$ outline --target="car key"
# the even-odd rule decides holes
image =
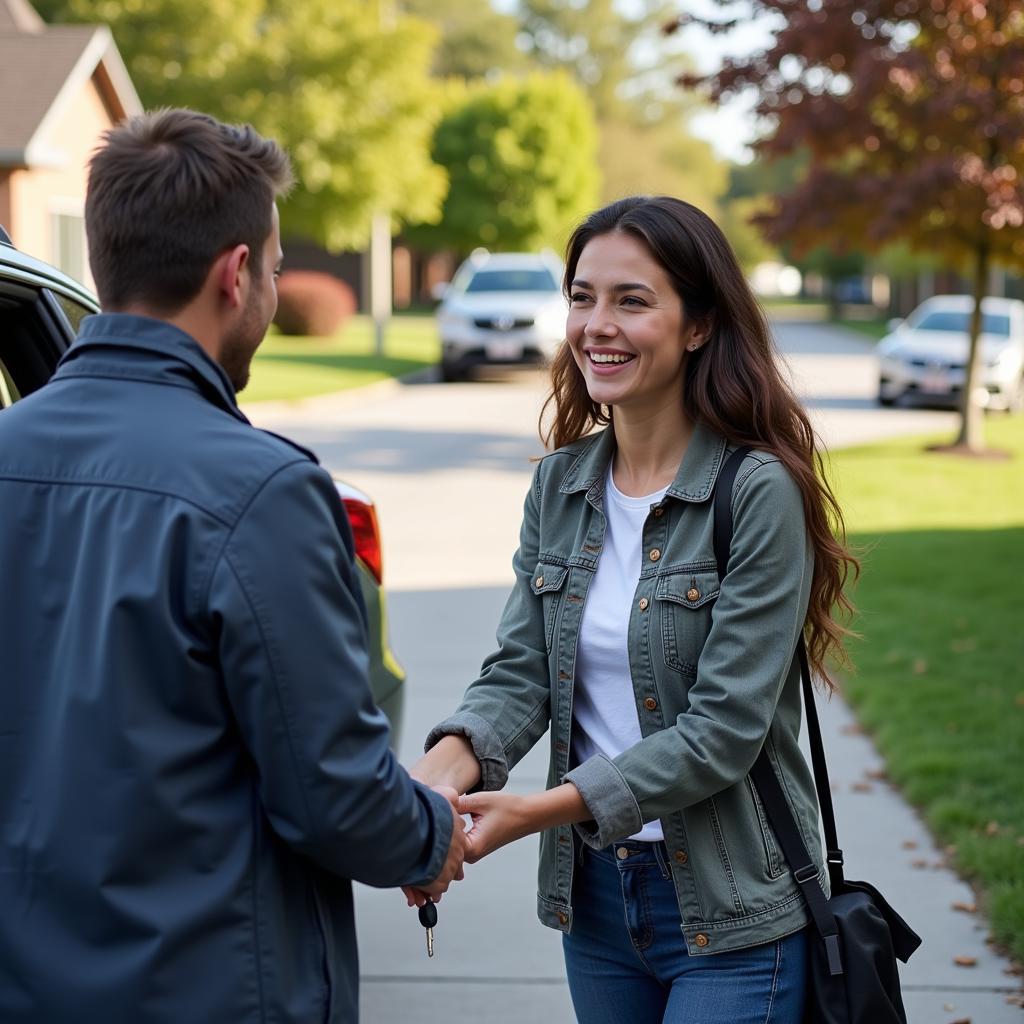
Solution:
[[[433,934],[433,929],[437,922],[437,911],[434,902],[428,899],[426,903],[419,909],[418,916],[421,924],[426,930],[427,946],[428,958],[434,955],[433,947],[434,943]]]

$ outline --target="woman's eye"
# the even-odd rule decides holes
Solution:
[[[577,304],[581,302],[589,301],[589,296],[584,293],[573,293],[570,297],[570,304]]]
[[[623,304],[632,305],[646,305],[643,299],[636,296],[628,295],[623,298]]]

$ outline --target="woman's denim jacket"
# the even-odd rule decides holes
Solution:
[[[817,805],[812,776],[798,747],[802,697],[794,650],[807,610],[814,555],[805,529],[801,492],[776,456],[754,451],[743,460],[732,495],[734,530],[726,576],[720,580],[713,552],[712,492],[729,447],[724,439],[698,424],[678,474],[661,502],[653,505],[643,527],[643,562],[628,625],[630,668],[643,740],[613,759],[598,755],[576,765],[570,748],[576,651],[582,613],[604,541],[603,491],[615,440],[611,427],[547,455],[538,464],[528,496],[514,566],[516,581],[498,627],[499,649],[487,659],[456,713],[430,732],[427,748],[450,732],[469,737],[482,769],[482,789],[501,789],[513,767],[551,726],[549,788],[567,780],[576,785],[595,819],[575,827],[577,839],[597,849],[638,832],[644,822],[661,819],[687,947],[696,956],[769,942],[804,926],[805,906],[747,773],[765,743],[809,851],[821,863]],[[565,825],[542,834],[537,913],[544,924],[565,931],[571,930],[574,829]],[[818,881],[829,891],[823,868]]]

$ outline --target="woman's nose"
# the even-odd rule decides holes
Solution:
[[[585,326],[585,332],[588,337],[609,337],[617,334],[617,324],[606,306],[599,304],[594,306]]]

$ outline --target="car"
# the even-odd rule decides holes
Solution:
[[[480,249],[473,252],[460,266],[449,285],[445,287],[436,315],[441,344],[441,375],[444,382],[464,379],[476,366],[499,365],[548,362],[565,337],[566,302],[561,291],[562,263],[554,253],[494,253]]]
[[[901,401],[943,406],[958,406],[966,378],[966,365],[969,352],[969,328],[975,300],[969,295],[938,295],[925,300],[904,320],[890,321],[890,333],[881,340],[877,348],[879,363],[878,403],[885,407]],[[1024,301],[987,296],[982,303],[981,361],[978,388],[981,403],[987,408],[1015,412],[1024,410]]]
[[[7,233],[0,227],[0,411],[44,385],[73,340],[83,317],[99,311],[98,301],[89,290],[55,268],[14,248]],[[368,612],[370,655],[370,683],[376,701],[390,720],[392,748],[397,750],[400,739],[405,697],[406,674],[390,648],[383,577],[381,538],[374,503],[369,496],[341,479],[334,478],[335,487],[352,527],[361,592]]]

